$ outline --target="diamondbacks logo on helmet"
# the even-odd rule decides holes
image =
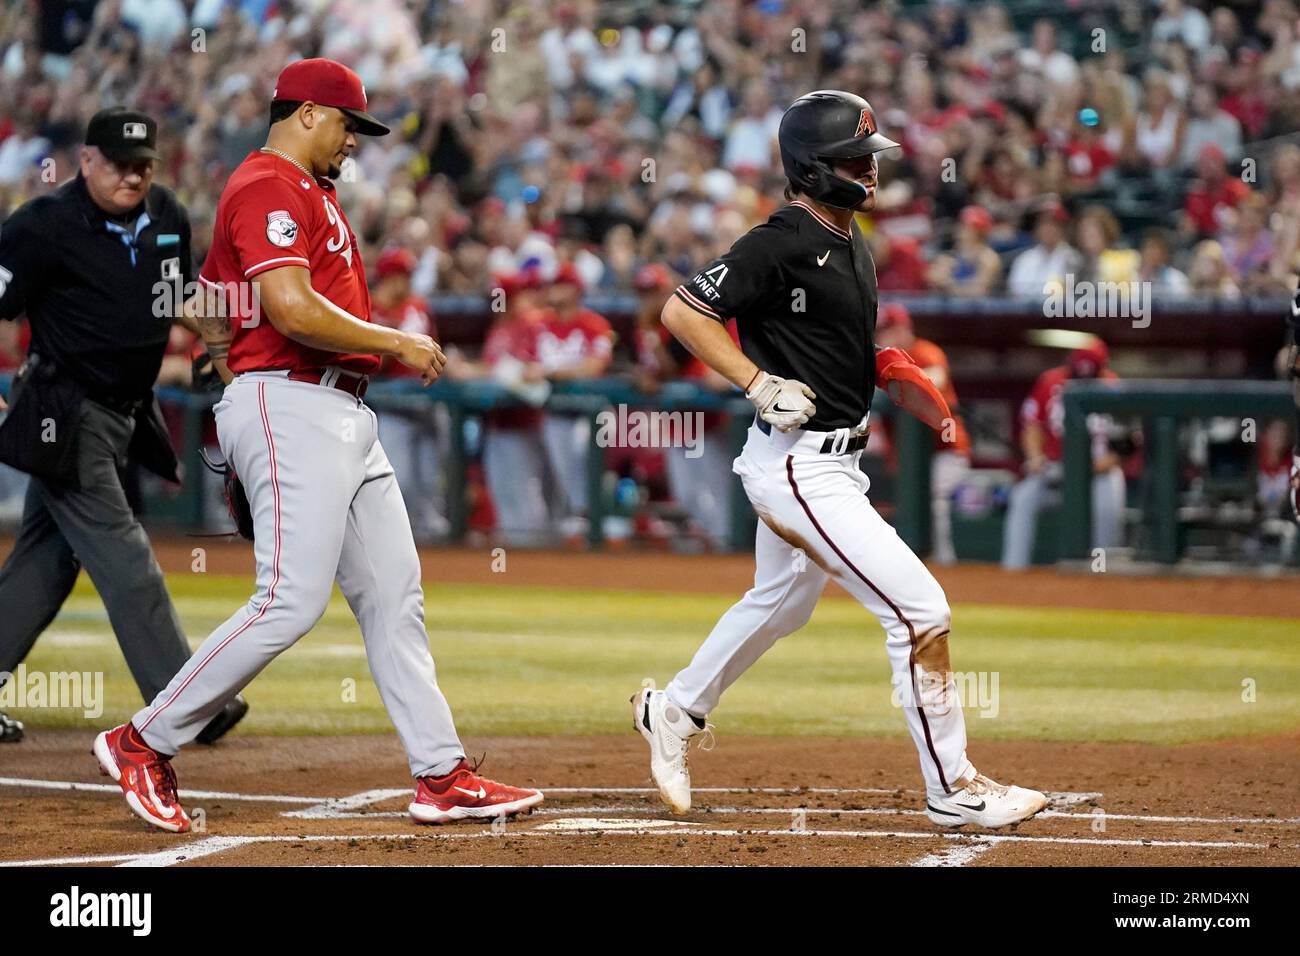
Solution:
[[[876,129],[868,107],[861,110],[854,137],[860,136],[866,133],[869,135],[876,133]]]

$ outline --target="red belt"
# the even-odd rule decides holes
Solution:
[[[359,399],[364,398],[369,382],[369,376],[332,369],[310,369],[300,370],[296,369],[289,372],[288,378],[292,380],[325,385],[341,390]],[[327,376],[332,376],[332,381],[326,381]]]

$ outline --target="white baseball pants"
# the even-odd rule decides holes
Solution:
[[[437,684],[425,626],[419,562],[402,496],[378,437],[375,413],[355,397],[331,387],[289,380],[284,373],[262,372],[238,375],[215,408],[218,442],[245,485],[254,518],[257,589],[251,599],[208,637],[162,692],[132,720],[150,747],[170,755],[191,741],[233,695],[245,687],[269,662],[310,630],[325,612],[335,578],[360,625],[371,673],[405,750],[413,776],[448,772],[464,754],[446,701]]]
[[[824,438],[835,433],[761,431],[752,426],[744,450],[733,466],[759,516],[754,587],[720,619],[689,665],[666,687],[669,698],[694,716],[705,717],[717,704],[722,692],[778,640],[806,624],[829,578],[833,577],[879,619],[886,632],[886,645],[896,692],[918,753],[928,793],[947,794],[961,788],[975,772],[965,753],[966,733],[962,709],[953,684],[948,651],[950,612],[943,590],[924,565],[873,508],[866,496],[870,482],[857,466],[860,454],[819,454]]]

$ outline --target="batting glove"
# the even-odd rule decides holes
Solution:
[[[754,404],[762,420],[784,432],[806,424],[817,412],[812,400],[817,397],[808,386],[796,380],[782,378],[760,371],[746,393],[746,398]]]

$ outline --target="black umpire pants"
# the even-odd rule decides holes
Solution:
[[[153,699],[192,655],[148,538],[128,503],[121,477],[135,423],[134,417],[88,400],[82,404],[78,450],[79,490],[70,490],[33,477],[29,483],[21,527],[13,552],[0,570],[0,672],[14,672],[63,605],[83,565],[101,597],[128,666],[146,702]]]

